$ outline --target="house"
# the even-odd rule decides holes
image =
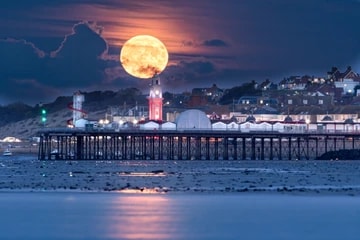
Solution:
[[[337,67],[333,67],[328,73],[328,78],[330,82],[334,84],[336,88],[338,88],[342,89],[341,94],[344,95],[353,95],[355,90],[355,87],[360,84],[360,75],[352,70],[351,66],[349,66],[344,72],[340,72],[340,71]]]
[[[332,67],[331,71],[328,72],[328,79],[332,82],[341,82],[345,79],[351,79],[358,82],[360,81],[360,75],[352,70],[351,66],[348,66],[346,70],[344,72],[340,72],[338,68],[336,67]]]
[[[332,82],[336,81],[341,78],[341,73],[337,67],[332,67],[332,69],[331,70],[327,72],[327,77],[329,81],[330,79],[330,82]]]
[[[343,79],[340,81],[335,81],[334,83],[336,87],[342,89],[341,94],[344,95],[348,94],[353,95],[355,91],[355,87],[360,84],[358,81],[351,79]]]

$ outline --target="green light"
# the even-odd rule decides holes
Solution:
[[[47,112],[46,109],[41,109],[41,122],[45,124],[45,123],[47,120],[46,116]]]

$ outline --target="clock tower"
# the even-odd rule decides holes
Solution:
[[[155,75],[151,80],[150,91],[148,99],[149,103],[149,120],[162,120],[162,109],[163,105],[162,90],[160,84],[160,79],[158,75]]]

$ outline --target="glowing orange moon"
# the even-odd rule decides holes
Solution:
[[[120,61],[123,67],[127,73],[135,77],[146,79],[151,78],[155,75],[161,73],[165,68],[168,62],[168,52],[164,44],[158,39],[152,36],[148,35],[139,35],[134,37],[133,37],[126,41],[121,50]]]

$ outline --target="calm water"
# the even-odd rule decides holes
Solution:
[[[337,239],[359,239],[360,233],[360,198],[347,196],[325,196],[321,197],[280,195],[270,194],[266,195],[236,194],[135,194],[113,193],[73,193],[41,192],[37,193],[3,192],[0,196],[0,239],[278,239]]]

